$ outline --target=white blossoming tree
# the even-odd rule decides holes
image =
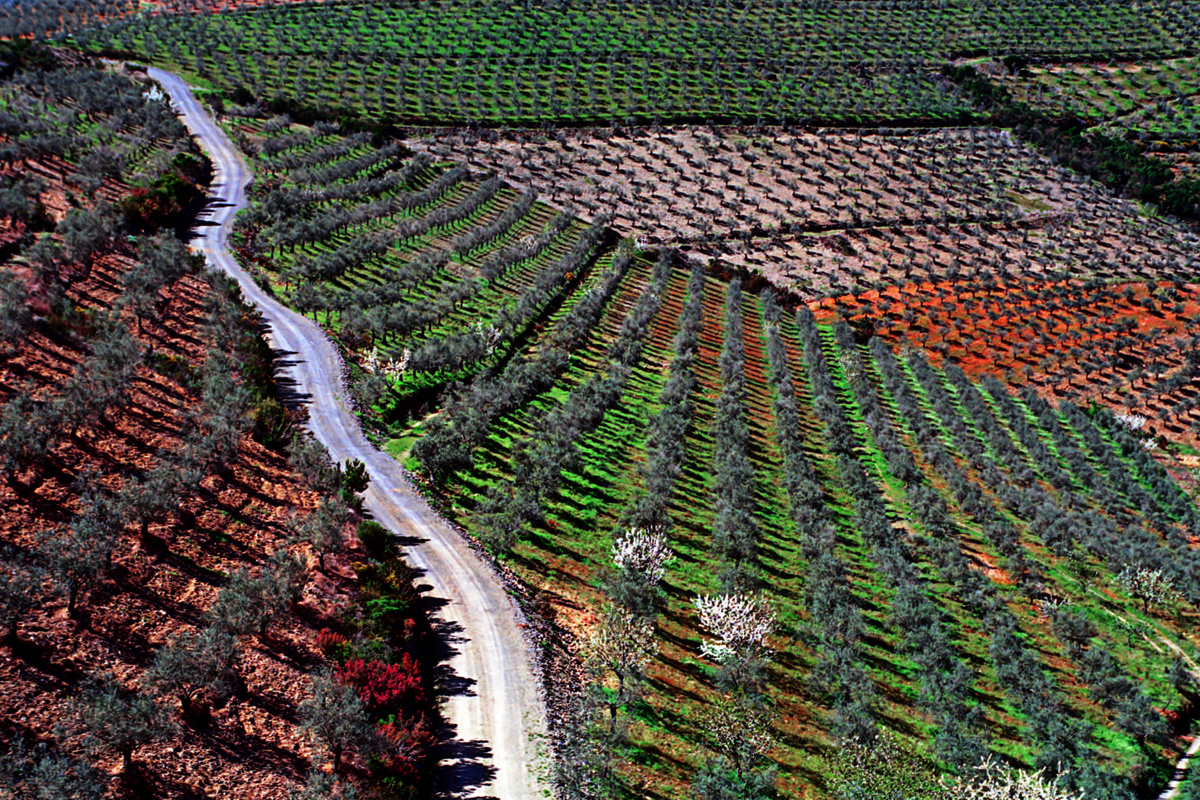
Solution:
[[[605,588],[613,601],[639,617],[652,618],[656,615],[661,592],[659,586],[667,567],[676,558],[673,552],[667,545],[666,537],[660,531],[641,528],[632,528],[613,542],[611,554],[616,570]]]
[[[609,707],[609,733],[615,733],[619,708],[626,705],[638,696],[640,683],[646,667],[658,650],[653,621],[636,615],[623,607],[608,607],[599,625],[585,645],[584,654],[586,665],[603,680],[611,673],[616,683],[616,689],[604,689],[604,703]]]
[[[629,572],[635,572],[646,577],[649,582],[656,584],[664,577],[666,567],[675,560],[674,553],[667,547],[665,538],[661,532],[638,528],[632,528],[622,537],[614,542],[612,548],[612,558],[618,569]]]
[[[1157,605],[1173,601],[1179,596],[1171,580],[1161,569],[1152,569],[1142,566],[1127,566],[1117,577],[1117,580],[1128,594],[1142,601],[1144,612],[1148,613],[1150,604]]]
[[[757,696],[761,688],[763,668],[769,660],[771,650],[766,640],[776,626],[776,612],[761,595],[749,593],[696,597],[695,603],[703,626],[716,635],[718,642],[706,641],[701,645],[701,653],[721,665],[717,681],[728,691]]]
[[[990,757],[976,768],[976,774],[961,776],[950,787],[951,796],[959,800],[1085,800],[1085,793],[1066,790],[1044,776],[1044,770],[1030,773],[1015,769]]]
[[[885,797],[919,797],[923,800],[1084,800],[1086,793],[1067,790],[1045,775],[1045,771],[1028,772],[1013,768],[990,755],[973,769],[955,777],[939,776],[937,766],[915,750],[911,742],[885,730],[870,743],[852,741],[843,746],[830,774],[830,785],[836,798]]]

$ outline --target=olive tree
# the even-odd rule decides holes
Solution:
[[[227,630],[211,627],[198,632],[186,632],[158,650],[146,677],[150,686],[160,693],[172,695],[178,699],[185,715],[194,719],[201,719],[206,716],[211,700],[227,697],[234,691],[238,677],[236,671],[237,649],[234,637]]]
[[[0,748],[0,796],[14,800],[99,800],[106,794],[106,787],[97,770],[89,764],[65,754],[52,751],[46,743],[40,743],[31,748],[18,738]]]
[[[49,562],[50,574],[61,591],[66,594],[68,615],[74,618],[77,614],[79,604],[93,585],[101,580],[112,544],[101,537],[96,537],[88,526],[72,524],[64,531],[50,529],[39,533],[39,546]]]
[[[301,727],[329,752],[335,775],[340,774],[342,755],[348,749],[365,749],[373,744],[374,732],[368,718],[365,706],[354,689],[341,682],[329,671],[315,677],[312,684],[313,696],[299,704]]]
[[[326,556],[340,551],[345,543],[344,528],[351,517],[350,511],[340,497],[332,495],[322,499],[317,507],[295,525],[296,539],[309,543],[317,553],[321,571],[326,572],[325,560]]]
[[[168,719],[165,711],[155,699],[137,690],[124,687],[110,674],[99,674],[87,681],[75,708],[79,722],[88,735],[103,748],[121,753],[124,770],[128,770],[132,762],[132,755],[138,747],[168,738],[174,733],[174,726]]]
[[[5,640],[12,642],[17,641],[20,623],[30,611],[39,606],[42,601],[41,594],[45,576],[44,570],[34,558],[14,548],[5,548],[0,554],[0,626],[3,630]]]

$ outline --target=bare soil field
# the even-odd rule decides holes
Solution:
[[[1169,275],[1176,265],[1194,257],[1196,236],[1170,223],[1144,216],[1136,205],[1118,198],[1091,181],[1059,168],[1000,130],[976,129],[913,132],[704,128],[690,127],[625,134],[605,130],[559,131],[553,138],[534,132],[463,134],[413,142],[413,147],[503,173],[516,186],[537,188],[544,200],[591,218],[611,212],[613,228],[647,246],[677,247],[693,257],[714,258],[757,272],[808,300],[876,288],[883,283],[979,273],[1036,275],[1073,274],[1119,281]]]

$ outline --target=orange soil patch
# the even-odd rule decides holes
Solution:
[[[1018,288],[973,288],[962,282],[914,283],[830,299],[809,304],[819,321],[831,322],[839,315],[872,323],[877,334],[899,344],[907,341],[929,352],[935,364],[950,360],[974,378],[988,373],[1002,378],[1006,372],[1042,364],[1047,358],[1064,361],[1072,349],[1109,350],[1121,334],[1102,326],[1126,322],[1132,335],[1143,337],[1181,332],[1200,315],[1200,288],[1189,284],[1179,298],[1184,308],[1177,312],[1160,301],[1153,312],[1141,305],[1148,295],[1146,283],[1126,283],[1104,288],[1114,296],[1108,297],[1087,292],[1079,281],[1025,282]],[[1031,299],[1030,292],[1063,291],[1057,298]],[[1163,289],[1171,285],[1165,282],[1155,284]]]
[[[830,322],[840,315],[866,324],[895,345],[920,348],[935,366],[954,363],[975,380],[988,373],[1010,383],[1033,385],[1040,395],[1053,399],[1070,398],[1083,403],[1095,401],[1115,411],[1146,417],[1145,432],[1193,447],[1200,446],[1200,437],[1194,424],[1200,421],[1200,414],[1190,401],[1198,392],[1193,380],[1158,391],[1155,383],[1183,370],[1200,315],[1200,285],[1160,281],[1112,284],[1087,290],[1081,280],[1041,281],[1026,280],[1013,287],[991,286],[965,281],[912,283],[809,303],[819,321]],[[1156,287],[1150,309],[1146,307],[1150,286]]]

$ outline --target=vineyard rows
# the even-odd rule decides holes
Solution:
[[[729,119],[846,121],[874,119],[950,121],[975,117],[970,103],[936,73],[940,64],[962,56],[1005,55],[1067,59],[1156,58],[1189,55],[1197,40],[1197,15],[1191,3],[1157,1],[1131,6],[1097,0],[1081,3],[886,3],[879,0],[837,5],[786,3],[747,7],[723,1],[650,10],[622,0],[598,0],[569,8],[445,0],[436,3],[269,5],[218,15],[204,13],[204,3],[75,33],[77,43],[94,52],[128,54],[173,66],[214,82],[229,93],[265,98],[288,96],[299,108],[337,109],[385,121],[425,124],[483,123],[487,124],[592,123],[614,120]],[[9,30],[57,29],[60,20],[17,9],[3,15]]]

